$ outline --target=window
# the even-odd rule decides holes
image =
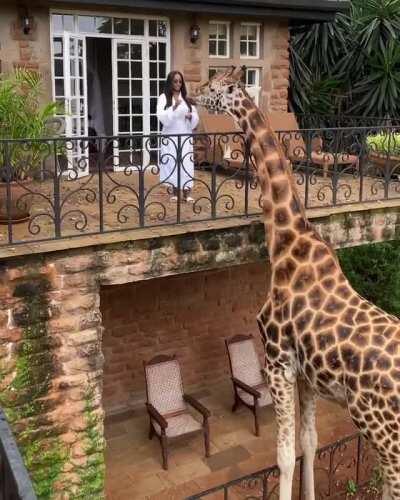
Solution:
[[[260,52],[259,48],[260,42],[260,25],[252,23],[241,23],[240,44],[240,58],[260,58]]]
[[[226,71],[227,68],[225,67],[209,67],[209,69],[208,76],[209,80],[214,77],[216,73],[218,73]]]
[[[257,105],[259,104],[260,86],[260,70],[257,68],[247,68],[245,72],[243,80],[247,91]]]
[[[259,104],[260,86],[260,68],[246,68],[245,73],[242,79],[243,82],[247,91],[257,105]],[[216,73],[226,71],[227,67],[209,67],[208,75],[210,80]]]
[[[229,23],[225,22],[220,22],[210,21],[209,26],[209,56],[214,57],[229,58]]]

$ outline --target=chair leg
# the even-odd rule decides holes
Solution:
[[[152,440],[152,439],[154,435],[154,429],[152,424],[150,421],[149,428],[149,435],[148,435],[150,440]]]
[[[236,411],[240,404],[240,401],[235,392],[235,398],[234,403],[232,407],[232,413],[234,413]]]
[[[258,415],[258,405],[257,403],[254,407],[253,411],[255,420],[255,434],[258,438],[260,434],[259,424]]]
[[[163,436],[162,434],[161,439],[162,456],[163,468],[164,470],[168,470],[168,443],[167,438],[164,434]]]
[[[208,457],[210,456],[210,445],[209,426],[208,421],[207,419],[204,423],[204,432],[205,450],[205,456]]]

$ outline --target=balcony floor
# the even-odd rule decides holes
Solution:
[[[163,500],[181,500],[189,495],[270,466],[276,463],[276,429],[272,407],[261,409],[261,436],[257,438],[253,433],[254,418],[251,412],[243,407],[234,414],[231,413],[232,397],[232,386],[227,382],[192,393],[213,413],[210,420],[211,436],[211,458],[205,458],[202,436],[183,439],[172,444],[170,448],[168,472],[162,469],[160,446],[156,438],[148,440],[148,419],[144,407],[132,411],[128,414],[106,418],[105,430],[107,442],[106,457],[106,491],[108,500],[130,500],[134,499]],[[317,421],[320,447],[354,433],[356,430],[349,417],[347,411],[335,404],[319,399]],[[224,498],[222,494],[210,496],[210,500]]]

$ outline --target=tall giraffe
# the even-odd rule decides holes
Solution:
[[[361,297],[353,290],[342,271],[334,251],[319,235],[307,219],[296,189],[294,180],[279,143],[267,119],[250,98],[240,82],[241,70],[232,68],[198,87],[195,94],[196,101],[207,108],[226,112],[237,120],[248,142],[262,192],[262,204],[271,272],[271,279],[268,297],[257,318],[265,346],[266,373],[275,411],[278,430],[277,441],[277,460],[280,470],[280,500],[290,500],[295,462],[295,386],[297,381],[300,405],[300,441],[304,457],[304,493],[307,500],[315,499],[313,465],[317,442],[315,423],[315,400],[318,395],[346,405],[355,424],[377,451],[384,479],[383,500],[400,499],[400,321]]]

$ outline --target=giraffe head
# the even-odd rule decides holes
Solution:
[[[208,110],[228,113],[237,119],[237,115],[235,112],[244,98],[250,99],[241,80],[245,70],[245,66],[237,68],[233,66],[222,73],[218,73],[207,82],[200,85],[195,91],[194,97],[197,104],[206,107]]]

